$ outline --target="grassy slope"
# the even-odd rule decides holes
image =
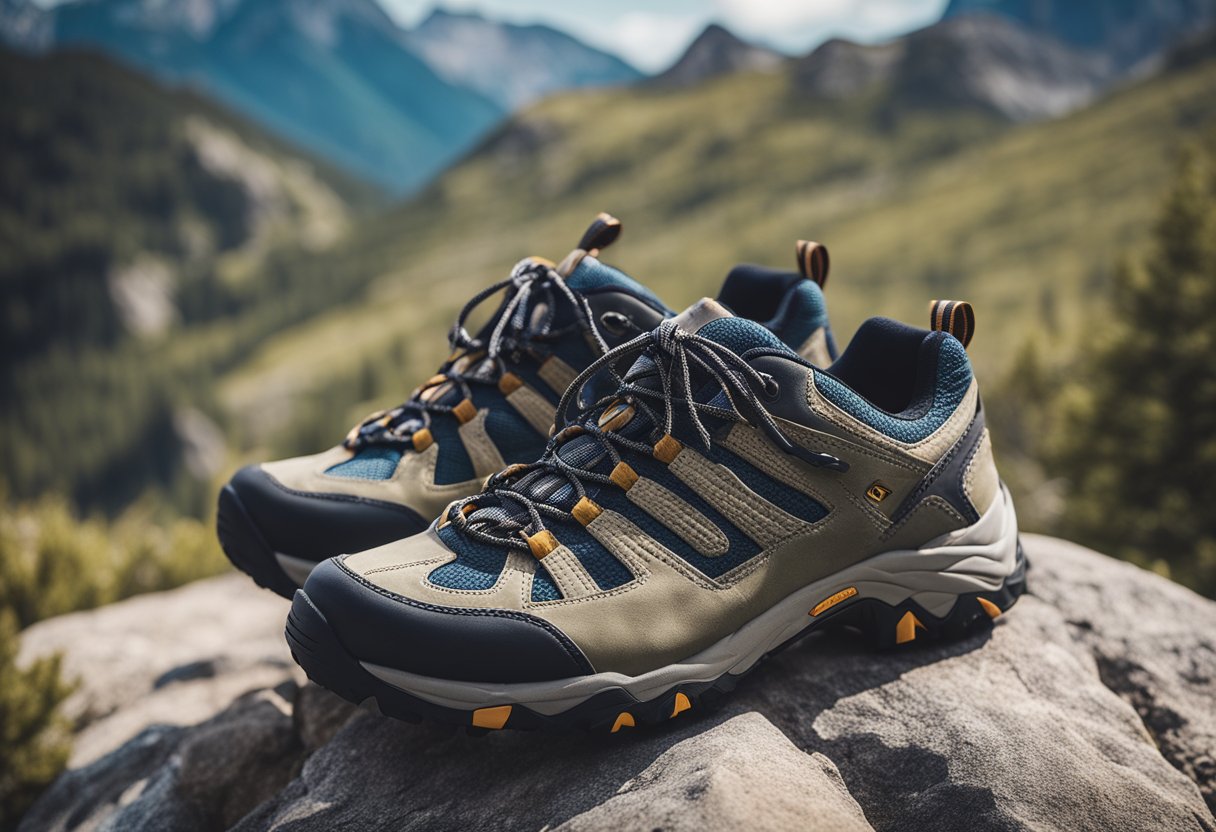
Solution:
[[[923,114],[881,127],[882,91],[846,106],[796,100],[783,74],[738,76],[685,92],[627,90],[558,97],[531,109],[412,204],[364,230],[355,245],[324,266],[332,270],[371,270],[380,275],[365,302],[279,336],[225,382],[221,395],[239,413],[261,409],[267,400],[322,386],[391,339],[409,338],[399,386],[378,398],[389,401],[424,376],[443,353],[446,319],[475,288],[503,274],[516,258],[531,253],[561,256],[593,213],[605,209],[622,216],[627,234],[607,258],[643,278],[675,306],[715,291],[727,267],[737,260],[789,264],[794,238],[809,236],[829,243],[836,269],[828,291],[838,332],[846,336],[866,315],[880,313],[921,322],[930,297],[959,296],[976,302],[980,335],[972,348],[978,364],[990,373],[1004,368],[1033,325],[1051,346],[1071,352],[1082,338],[1085,315],[1120,255],[1146,239],[1175,151],[1189,136],[1216,123],[1216,62],[1208,62],[1116,93],[1093,108],[1056,122],[1009,129],[959,114]],[[329,418],[341,425],[368,402],[334,415],[341,402],[329,401]]]

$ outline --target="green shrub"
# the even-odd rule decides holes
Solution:
[[[151,502],[139,503],[116,521],[77,518],[63,497],[49,496],[27,504],[11,504],[0,486],[0,830],[14,826],[24,810],[65,766],[70,748],[70,728],[56,710],[70,689],[61,678],[58,657],[43,658],[20,670],[15,666],[19,630],[44,618],[109,603],[133,595],[172,587],[222,571],[226,563],[218,548],[211,524],[192,519],[173,518]]]
[[[57,708],[71,689],[60,680],[59,657],[44,658],[23,669],[18,669],[15,663],[18,646],[16,618],[11,611],[0,609],[0,830],[13,828],[24,812],[39,794],[62,770],[67,762],[70,745],[69,728]]]
[[[43,618],[109,603],[135,594],[169,588],[222,571],[226,563],[218,547],[211,524],[190,518],[163,518],[157,507],[147,502],[138,504],[113,522],[95,518],[82,520],[75,517],[64,497],[48,496],[26,504],[9,504],[0,489],[0,611],[11,610],[21,629]]]

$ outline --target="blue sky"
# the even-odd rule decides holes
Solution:
[[[544,22],[570,33],[587,42],[616,53],[648,72],[666,67],[709,22],[720,22],[740,35],[794,53],[803,53],[830,37],[841,36],[872,43],[935,22],[946,5],[946,0],[700,0],[665,0],[661,2],[638,0],[560,0],[441,0],[379,0],[394,17],[407,26],[416,23],[438,5],[453,10],[475,11],[494,19],[523,23]]]

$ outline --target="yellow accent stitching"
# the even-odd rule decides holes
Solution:
[[[653,449],[653,454],[655,458],[666,464],[672,463],[684,447],[680,442],[669,435],[665,434],[655,445]]]
[[[638,481],[639,477],[637,473],[626,463],[620,461],[614,468],[610,474],[610,479],[623,490],[627,491]]]
[[[810,611],[809,615],[813,616],[817,616],[839,603],[857,595],[859,591],[854,587],[850,586],[830,596],[819,603]]]
[[[558,547],[559,543],[551,532],[546,529],[538,532],[526,538],[531,552],[538,560],[543,558]]]
[[[524,385],[523,381],[518,375],[508,372],[503,375],[499,380],[498,387],[501,393],[505,395],[509,395]]]
[[[471,399],[465,399],[453,408],[452,412],[458,419],[461,424],[469,422],[476,416],[477,410]]]
[[[586,526],[596,519],[602,512],[602,508],[594,502],[583,496],[574,507],[571,512],[573,516],[581,525]]]

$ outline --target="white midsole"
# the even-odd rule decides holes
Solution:
[[[319,562],[291,556],[275,551],[274,556],[280,567],[297,586],[303,587],[311,572]]]
[[[1017,524],[1011,497],[1002,484],[1000,496],[977,523],[937,539],[922,549],[890,551],[873,557],[798,590],[733,633],[686,660],[636,676],[607,672],[545,682],[512,684],[457,682],[414,674],[362,661],[364,669],[388,684],[434,704],[464,710],[504,704],[523,705],[546,716],[561,713],[608,689],[622,689],[641,702],[651,699],[678,684],[709,683],[726,673],[743,674],[767,653],[815,622],[807,610],[846,587],[856,588],[858,598],[876,598],[893,605],[912,599],[939,618],[950,611],[960,594],[996,590],[1016,568]]]

